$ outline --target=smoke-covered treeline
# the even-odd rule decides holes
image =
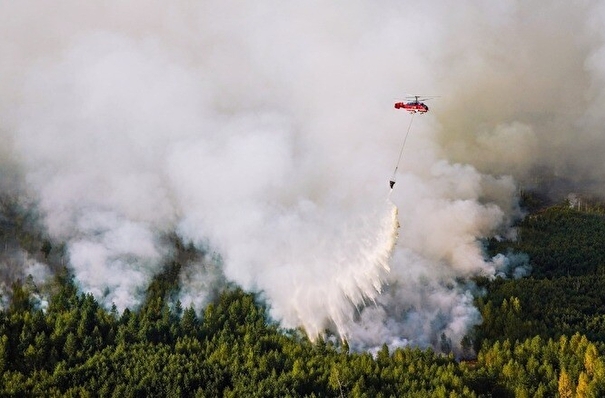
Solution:
[[[526,267],[519,257],[487,256],[481,243],[485,238],[514,236],[513,221],[522,215],[517,205],[518,183],[535,186],[534,169],[601,193],[603,78],[603,5],[597,1],[557,2],[547,7],[537,1],[508,1],[495,5],[478,1],[444,2],[369,1],[295,4],[276,1],[144,2],[133,0],[124,2],[40,4],[32,2],[0,2],[0,188],[7,195],[27,198],[51,247],[65,243],[57,258],[73,272],[78,289],[93,294],[106,308],[135,309],[143,303],[147,285],[176,254],[169,235],[204,253],[178,270],[178,299],[201,312],[216,290],[228,282],[262,294],[269,304],[271,316],[287,327],[302,326],[313,337],[328,329],[348,338],[353,348],[406,345],[438,346],[442,334],[457,343],[481,318],[473,303],[471,278],[480,275],[490,278],[507,268]],[[395,189],[387,202],[387,185],[409,115],[393,110],[392,100],[407,94],[440,94],[428,114],[417,118],[406,146]],[[57,270],[34,250],[2,253],[3,297],[11,296],[11,281],[34,270],[40,283]]]
[[[259,296],[234,288],[227,289],[213,298],[202,314],[173,300],[178,290],[180,269],[201,255],[195,248],[173,243],[179,255],[163,266],[146,290],[145,299],[138,311],[105,310],[92,294],[80,293],[65,270],[55,273],[48,306],[42,311],[31,284],[14,284],[11,305],[0,312],[0,395],[50,395],[239,396],[400,396],[404,397],[449,396],[456,397],[511,396],[601,396],[605,391],[604,335],[595,325],[603,320],[602,305],[595,307],[594,300],[600,297],[604,280],[601,263],[589,270],[580,266],[573,277],[559,274],[574,258],[577,239],[605,225],[602,214],[579,212],[564,205],[534,214],[520,226],[524,244],[534,266],[540,269],[539,278],[478,280],[488,293],[478,301],[485,322],[461,343],[466,355],[472,353],[472,343],[477,346],[477,358],[471,361],[412,347],[391,349],[385,344],[375,354],[352,352],[348,343],[332,338],[312,343],[301,329],[284,329],[272,322]],[[558,240],[561,248],[550,257],[541,256],[541,240],[545,231]],[[587,246],[585,260],[594,262],[601,258],[603,248]],[[447,352],[453,348],[446,335],[440,338],[440,351]],[[500,245],[516,246],[518,242],[496,242]]]

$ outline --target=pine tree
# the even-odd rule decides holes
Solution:
[[[569,375],[565,369],[562,369],[559,376],[558,385],[558,392],[560,398],[573,398],[574,394],[572,381]]]

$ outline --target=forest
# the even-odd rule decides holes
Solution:
[[[463,358],[413,347],[390,349],[385,345],[375,354],[351,351],[346,343],[333,339],[311,342],[301,329],[284,329],[270,319],[267,308],[259,296],[232,285],[219,294],[201,313],[171,302],[178,285],[177,274],[190,249],[180,246],[181,255],[170,261],[148,287],[144,304],[136,310],[105,309],[92,295],[80,292],[62,260],[64,246],[47,239],[35,226],[35,218],[6,201],[0,202],[0,237],[3,262],[16,246],[53,265],[56,274],[47,288],[49,295],[47,306],[39,306],[39,288],[29,279],[13,281],[0,314],[0,396],[230,397],[605,397],[605,309],[603,294],[605,286],[605,213],[597,206],[579,211],[567,202],[533,209],[518,225],[519,237],[514,241],[485,241],[487,253],[526,253],[532,272],[524,278],[476,278],[475,282],[483,293],[474,299],[484,321],[465,337],[465,345],[473,347],[475,355]]]

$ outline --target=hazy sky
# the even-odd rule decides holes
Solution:
[[[515,195],[519,186],[531,185],[540,169],[603,193],[605,81],[605,7],[602,2],[474,1],[353,1],[311,2],[267,1],[129,1],[44,3],[0,1],[0,189],[25,192],[38,202],[50,234],[67,242],[71,266],[82,289],[117,307],[136,306],[149,279],[159,270],[167,249],[158,237],[175,230],[181,238],[218,254],[214,267],[199,263],[184,270],[181,277],[183,304],[205,305],[211,287],[226,279],[264,294],[273,316],[287,326],[303,325],[312,336],[328,327],[348,337],[355,346],[365,348],[383,344],[435,344],[444,332],[456,345],[469,327],[480,320],[467,285],[454,282],[477,274],[494,275],[508,267],[522,266],[516,257],[485,258],[479,239],[515,233],[508,226],[519,215]],[[407,94],[435,95],[428,114],[415,116],[391,196],[388,186],[411,115],[392,107]]]

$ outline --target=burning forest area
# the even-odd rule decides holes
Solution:
[[[507,0],[499,4],[371,1],[296,4],[280,1],[124,2],[40,4],[29,0],[0,3],[0,390],[0,395],[303,396],[598,396],[605,393],[604,322],[605,204],[605,6],[597,1],[541,3]]]

